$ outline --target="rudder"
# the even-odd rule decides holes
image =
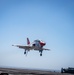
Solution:
[[[30,45],[30,42],[28,37],[27,40],[27,45]]]

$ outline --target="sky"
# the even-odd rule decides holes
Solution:
[[[74,67],[74,0],[0,0],[0,66],[3,67],[10,67],[23,68],[40,69],[50,69],[59,70],[63,67],[64,68],[70,67]],[[52,50],[48,51],[43,51],[43,55],[41,58],[38,51],[30,51],[26,57],[24,54],[24,49],[20,49],[16,47],[13,47],[12,44],[28,45],[27,44],[26,40],[27,36],[30,40],[30,42],[32,42],[37,39],[38,39],[42,40],[46,42],[46,46],[43,48],[48,48]]]

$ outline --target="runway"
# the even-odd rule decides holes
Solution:
[[[11,68],[0,68],[0,74],[3,73],[8,73],[10,75],[72,75],[74,74],[70,74],[62,73],[64,74],[57,72],[47,71],[43,70],[39,70],[27,69],[23,69]]]

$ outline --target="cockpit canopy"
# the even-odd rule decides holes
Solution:
[[[34,40],[34,42],[40,42],[40,40]]]

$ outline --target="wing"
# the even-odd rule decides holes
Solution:
[[[31,46],[27,46],[17,45],[11,45],[14,46],[27,50],[30,50],[35,49]]]
[[[42,50],[48,50],[49,51],[51,49],[42,48]]]
[[[34,50],[48,50],[49,52],[50,49],[43,48],[35,47],[34,46]]]

